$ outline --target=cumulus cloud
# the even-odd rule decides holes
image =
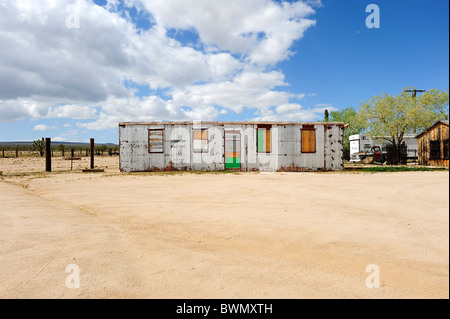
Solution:
[[[290,92],[283,73],[275,68],[276,64],[290,57],[293,42],[302,38],[307,29],[315,25],[314,8],[320,5],[320,1],[277,2],[269,0],[233,0],[221,1],[199,0],[194,4],[184,0],[108,0],[102,7],[89,0],[68,1],[62,0],[1,0],[0,5],[0,47],[8,49],[0,50],[0,123],[29,119],[69,118],[78,120],[76,127],[97,130],[117,127],[119,121],[186,120],[211,120],[229,111],[240,112],[245,108],[257,110],[260,119],[283,115],[297,120],[314,116],[315,109],[307,110],[291,101],[305,96],[299,92]],[[79,14],[79,27],[72,28],[66,24],[70,13],[68,5]],[[148,22],[147,26],[138,25],[130,9]],[[190,33],[194,40],[184,41],[176,34]],[[143,96],[129,83],[149,89]]]
[[[324,110],[323,108],[313,108],[305,109],[302,105],[298,104],[289,104],[285,105],[281,105],[273,109],[268,108],[259,110],[256,112],[260,115],[253,120],[260,121],[314,121],[318,118],[323,118]]]
[[[203,0],[197,0],[193,6],[191,2],[183,0],[136,0],[136,2],[141,3],[154,17],[158,24],[166,28],[185,29],[193,28],[197,32],[202,42],[207,46],[245,56],[248,61],[264,65],[275,63],[288,57],[290,53],[289,49],[293,41],[300,39],[303,35],[306,29],[314,25],[316,21],[306,18],[314,13],[312,7],[302,2],[283,2],[279,4],[269,0],[250,0],[246,1],[238,0],[217,1]]]
[[[55,126],[50,126],[43,124],[39,124],[34,126],[33,130],[42,131],[47,131],[53,129],[57,129],[57,127]]]

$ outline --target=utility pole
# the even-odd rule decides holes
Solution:
[[[424,90],[418,90],[415,89],[411,90],[406,90],[403,92],[412,93],[412,95],[415,99],[417,95],[417,93],[422,93],[426,91]]]
[[[416,104],[416,99],[417,93],[422,93],[426,91],[424,90],[418,90],[414,89],[410,89],[408,90],[404,90],[403,94],[404,93],[412,93],[412,97],[414,98],[414,104]],[[414,133],[417,133],[417,129],[418,128],[414,127]]]

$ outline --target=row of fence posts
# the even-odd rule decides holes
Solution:
[[[15,157],[17,158],[19,157],[18,153],[19,155],[19,151],[18,147],[16,147],[15,152]],[[5,150],[3,146],[2,149],[2,158],[5,158]]]
[[[46,138],[45,142],[46,150],[46,171],[51,172],[52,169],[51,164],[51,159],[52,155],[51,150],[51,138]],[[90,138],[90,169],[94,169],[94,138]],[[71,149],[71,171],[72,169],[72,164],[74,156],[74,149]]]

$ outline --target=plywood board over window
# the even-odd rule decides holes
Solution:
[[[316,151],[316,131],[314,127],[314,125],[303,125],[302,129],[301,130],[301,152],[304,153],[315,153]]]
[[[194,129],[193,132],[193,146],[194,152],[207,152],[208,150],[208,130],[206,129]]]
[[[164,129],[150,129],[148,130],[149,140],[149,144],[148,142],[149,148],[149,153],[163,153],[164,151],[164,142],[163,144],[164,138]]]
[[[271,126],[266,125],[262,126],[261,125],[257,127],[257,149],[258,153],[270,153],[271,151]]]

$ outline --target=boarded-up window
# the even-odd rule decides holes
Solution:
[[[301,152],[304,153],[315,153],[316,151],[316,132],[314,126],[315,125],[303,125],[302,129],[301,130]]]
[[[270,126],[258,126],[257,131],[257,149],[258,153],[270,153],[271,151],[271,135]]]
[[[164,137],[164,130],[162,129],[150,129],[148,130],[149,138],[149,153],[163,153],[164,151],[164,143],[163,145]]]
[[[449,139],[445,139],[447,140],[444,140],[444,159],[448,160],[449,158]]]
[[[440,141],[438,140],[432,140],[434,141],[430,141],[430,159],[440,159],[441,156],[440,151]]]
[[[207,152],[208,150],[208,130],[206,129],[194,129],[193,132],[193,146],[194,152]]]

